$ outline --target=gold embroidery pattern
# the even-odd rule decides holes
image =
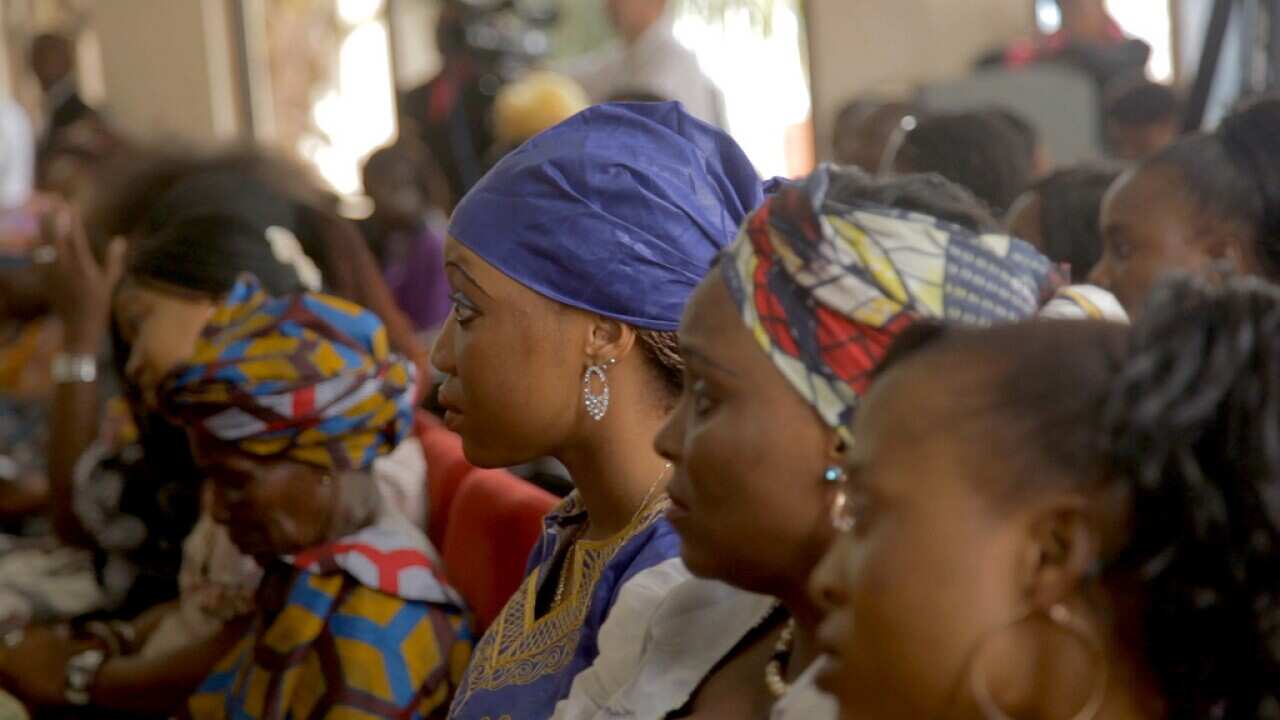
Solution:
[[[558,673],[570,664],[578,648],[584,622],[589,610],[596,586],[609,562],[626,542],[653,523],[664,511],[668,503],[664,494],[652,500],[623,531],[609,539],[598,541],[577,540],[566,557],[564,572],[569,573],[561,601],[540,618],[534,618],[534,609],[539,582],[551,559],[536,567],[524,581],[479,643],[455,708],[462,708],[473,693],[481,690],[494,691],[511,686],[527,685],[543,677]],[[571,515],[581,510],[579,497],[574,492],[555,512],[562,515]]]

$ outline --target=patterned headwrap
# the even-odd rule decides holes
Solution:
[[[754,337],[789,382],[810,402],[824,420],[848,441],[850,422],[879,362],[895,337],[920,317],[981,326],[1030,318],[1061,282],[1050,261],[1025,242],[1002,235],[981,235],[927,215],[871,204],[838,200],[828,195],[835,169],[825,165],[803,182],[784,187],[751,216],[721,265],[724,279]]]
[[[686,301],[762,196],[760,179],[743,151],[727,134],[690,116],[677,102],[660,103],[614,103],[591,107],[541,134],[502,159],[460,202],[452,217],[449,235],[507,276],[552,300],[649,330],[677,330]]]
[[[242,278],[215,312],[199,340],[193,358],[170,375],[161,394],[168,415],[254,456],[284,456],[316,466],[340,470],[367,468],[379,456],[395,448],[412,427],[415,370],[412,363],[390,352],[385,327],[373,313],[346,301],[314,292],[270,299],[252,277]]]

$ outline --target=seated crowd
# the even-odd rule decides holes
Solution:
[[[841,113],[833,163],[801,178],[764,183],[734,139],[671,102],[566,103],[560,117],[502,133],[490,170],[461,198],[440,197],[429,150],[406,139],[371,156],[364,173],[376,212],[359,226],[338,216],[335,200],[285,161],[254,150],[196,158],[141,152],[102,165],[92,192],[42,205],[35,286],[4,278],[4,312],[35,304],[61,327],[48,420],[46,496],[0,496],[0,520],[13,539],[0,556],[0,687],[38,717],[601,719],[610,718],[1264,720],[1280,716],[1280,340],[1280,98],[1243,104],[1210,133],[1113,138],[1131,164],[1053,167],[1033,129],[1005,110],[924,116],[905,103],[864,103]],[[454,512],[483,477],[495,480],[480,514],[522,498],[503,527]],[[569,476],[571,492],[542,475],[549,458]],[[1117,118],[1146,117],[1117,98]]]

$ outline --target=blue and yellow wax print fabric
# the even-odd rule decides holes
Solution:
[[[215,311],[198,342],[193,358],[170,375],[161,393],[165,411],[174,419],[254,456],[285,456],[317,466],[339,470],[368,468],[379,455],[393,450],[412,428],[416,370],[411,362],[391,352],[385,326],[372,312],[344,300],[315,292],[277,298],[267,296],[253,277],[243,277]]]
[[[346,538],[275,565],[270,573],[294,573],[283,608],[271,618],[258,617],[242,641],[222,660],[189,701],[187,716],[193,720],[300,720],[304,718],[377,718],[415,720],[443,719],[470,660],[472,641],[466,615],[454,592],[437,579],[427,540],[404,519],[389,513],[376,524]]]
[[[785,377],[831,427],[847,436],[860,396],[868,389],[874,371],[894,338],[917,319],[930,318],[980,327],[1032,317],[1062,282],[1055,266],[1029,244],[1005,235],[977,233],[927,215],[859,201],[830,193],[842,170],[825,165],[802,182],[784,185],[752,214],[719,267],[748,329]]]

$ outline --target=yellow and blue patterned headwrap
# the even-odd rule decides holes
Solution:
[[[169,375],[161,394],[165,412],[177,421],[257,457],[283,456],[313,465],[338,470],[369,468],[375,458],[392,450],[412,429],[415,368],[411,362],[390,352],[385,326],[373,313],[345,300],[313,292],[278,298],[268,297],[254,278],[245,275],[231,290],[205,327],[192,358]]]
[[[904,329],[923,317],[976,327],[1031,318],[1061,283],[1060,275],[1048,259],[1027,243],[1005,235],[977,233],[927,215],[842,197],[830,192],[840,169],[824,165],[802,182],[785,185],[752,214],[720,265],[722,276],[749,330],[783,375],[830,426],[848,441],[854,413],[889,345]]]

